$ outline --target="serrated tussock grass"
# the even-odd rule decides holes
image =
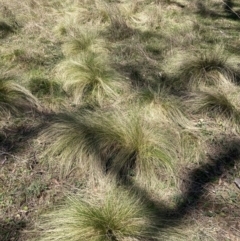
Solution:
[[[155,90],[152,88],[147,88],[140,92],[139,95],[140,99],[146,107],[150,111],[149,114],[157,115],[161,116],[162,121],[169,122],[167,123],[177,124],[181,126],[190,127],[190,122],[187,118],[185,113],[184,112],[184,107],[176,97],[172,95],[170,90],[167,87],[161,86]]]
[[[32,110],[41,111],[42,109],[37,98],[32,95],[29,91],[20,85],[11,80],[7,78],[4,78],[0,79],[0,108],[3,114],[6,110],[7,112],[9,111],[13,113],[18,113],[22,111],[23,110]]]
[[[226,120],[230,123],[239,125],[240,111],[240,107],[239,103],[240,99],[239,91],[239,87],[230,81],[226,81],[214,87],[204,87],[199,91],[190,94],[191,99],[188,101],[191,107],[192,112],[197,113],[204,113],[211,117],[211,116],[215,117],[219,117]]]
[[[79,31],[69,38],[69,40],[64,43],[63,48],[63,52],[65,56],[69,56],[69,57],[78,55],[82,52],[86,51],[98,53],[105,52],[108,50],[104,47],[104,40],[99,37],[96,29],[94,32],[86,29],[83,30]]]
[[[74,168],[77,166],[83,169],[89,170],[93,166],[120,179],[132,177],[143,180],[145,182],[150,183],[157,180],[162,170],[172,172],[172,163],[176,160],[175,148],[171,139],[170,135],[173,135],[172,131],[168,130],[168,126],[159,124],[160,120],[153,122],[148,121],[148,115],[139,110],[134,109],[126,111],[116,109],[104,112],[99,110],[94,112],[86,111],[82,111],[72,114],[63,114],[57,118],[51,126],[47,129],[43,135],[50,143],[48,150],[50,154],[48,158],[51,165],[60,167],[63,178]],[[58,160],[56,164],[52,160]]]
[[[89,113],[85,114],[81,113],[76,114],[62,113],[55,117],[51,126],[43,132],[44,139],[48,140],[50,145],[46,152],[46,157],[51,167],[55,167],[57,166],[60,172],[60,176],[66,176],[75,168],[80,166],[81,169],[88,170],[91,168],[88,166],[92,164],[92,160],[89,162],[90,159],[95,159],[92,156],[94,152],[90,149],[95,146],[95,143],[91,143],[92,140],[94,142],[92,131],[89,127],[87,119],[91,120],[91,116],[88,118]],[[98,163],[93,163],[96,165]]]
[[[101,105],[105,99],[110,99],[115,100],[123,90],[128,88],[127,84],[123,81],[121,79],[114,69],[110,67],[107,57],[90,52],[87,52],[62,62],[57,69],[57,74],[63,82],[63,87],[65,91],[73,96],[73,101],[75,104],[79,104],[83,102],[96,102]]]
[[[100,0],[93,0],[95,1],[89,0],[91,1],[78,2],[80,1],[69,1],[69,3],[63,3],[64,13],[61,19],[56,27],[57,33],[61,36],[72,36],[76,34],[79,30],[79,26],[80,26],[86,29],[90,29],[95,28],[93,29],[101,30],[105,28],[105,25],[108,25],[109,17],[106,8],[107,2]]]
[[[238,65],[240,60],[226,52],[222,46],[215,46],[214,48],[205,50],[199,50],[187,53],[183,53],[172,57],[170,62],[166,67],[166,72],[168,72],[171,77],[169,78],[175,79],[176,83],[175,84],[179,87],[187,88],[191,90],[197,88],[201,85],[213,85],[218,83],[218,76],[221,75],[225,77],[234,81],[238,79],[240,75]]]
[[[134,107],[127,110],[115,110],[107,115],[103,114],[100,128],[106,132],[100,134],[98,138],[102,139],[101,144],[102,155],[106,161],[106,169],[112,174],[124,179],[132,176],[146,183],[150,183],[156,181],[163,170],[167,172],[172,172],[172,165],[175,160],[175,150],[170,140],[171,132],[166,124],[160,124],[162,119],[158,118],[158,123],[151,121],[152,119],[144,109]],[[97,125],[97,122],[100,118],[99,117],[95,119]]]
[[[93,195],[87,198],[84,198],[77,194],[69,196],[65,205],[42,217],[40,225],[41,233],[39,241],[67,241],[65,240],[74,241],[84,240],[95,241],[116,241],[125,240],[128,238],[135,240],[154,240],[156,228],[153,221],[152,222],[153,215],[143,204],[139,198],[127,191],[119,189],[117,190],[113,190],[103,195]]]
[[[131,36],[134,34],[134,31],[129,25],[126,21],[124,17],[116,4],[112,3],[113,4],[106,4],[106,9],[108,13],[108,16],[110,20],[110,24],[108,29],[108,33],[107,35],[110,40],[114,40],[114,41],[118,40],[122,40]]]

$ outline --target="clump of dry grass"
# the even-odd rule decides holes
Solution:
[[[190,110],[195,113],[204,113],[211,117],[219,118],[228,121],[229,125],[234,125],[236,128],[239,124],[240,110],[239,100],[240,102],[239,87],[230,81],[226,80],[221,82],[217,86],[211,87],[202,87],[201,90],[190,94],[191,98],[188,100],[188,104],[190,104]]]
[[[121,80],[117,73],[110,67],[106,56],[95,54],[97,53],[88,52],[87,53],[83,53],[75,58],[64,61],[58,66],[57,73],[59,77],[63,79],[63,87],[67,92],[73,96],[73,102],[77,104],[85,102],[96,102],[101,105],[105,100],[109,98],[115,101],[119,95],[123,90],[127,88],[127,84]]]
[[[203,158],[205,154],[205,150],[204,139],[200,133],[197,129],[193,130],[194,129],[185,129],[180,132],[180,140],[179,147],[181,151],[180,153],[181,153],[179,157],[181,160],[183,165],[187,165],[193,163],[198,164],[201,159],[202,158]]]
[[[89,170],[89,165],[94,166],[121,179],[129,178],[132,176],[145,182],[150,183],[157,180],[159,174],[163,170],[172,172],[172,165],[176,157],[175,148],[171,141],[171,132],[165,124],[159,124],[159,120],[151,123],[150,118],[145,115],[141,110],[132,109],[127,111],[119,110],[115,110],[104,112],[100,111],[94,112],[83,112],[71,114],[64,114],[58,117],[52,125],[46,130],[44,136],[51,142],[48,149],[51,155],[48,158],[51,165],[60,167],[62,175],[65,176],[76,166]],[[57,163],[52,162],[58,154]]]
[[[114,40],[122,40],[129,37],[133,35],[134,33],[133,29],[129,27],[127,23],[116,4],[110,4],[105,6],[108,12],[109,20],[110,18],[110,23],[108,31],[108,35],[109,39]]]
[[[104,46],[104,40],[99,37],[96,29],[95,31],[90,30],[92,31],[85,29],[77,31],[77,33],[73,33],[72,36],[68,36],[69,40],[64,43],[63,47],[63,51],[64,55],[68,57],[75,56],[82,53],[83,52],[92,52],[101,54],[102,53],[107,51],[107,50]]]
[[[213,85],[219,82],[218,80],[218,76],[221,75],[232,80],[239,78],[239,73],[238,64],[240,60],[234,56],[229,55],[222,46],[215,46],[214,48],[205,50],[195,51],[191,53],[180,53],[176,56],[174,55],[166,66],[166,71],[172,79],[176,81],[175,85],[176,83],[180,87],[189,88],[190,90],[198,88],[198,86],[203,85]]]
[[[26,109],[31,110],[35,110],[39,111],[43,109],[42,108],[39,103],[37,99],[26,89],[20,85],[7,78],[4,78],[0,79],[0,106],[2,113],[4,113],[10,111],[13,113],[20,113],[21,111]]]
[[[75,0],[63,3],[63,9],[62,16],[58,18],[58,23],[55,27],[56,33],[61,36],[62,39],[69,36],[73,36],[79,32],[79,23],[81,23],[80,28],[88,29],[88,30],[93,28],[98,31],[103,30],[109,23],[109,18],[108,13],[106,7],[108,5],[105,1],[99,0],[92,1],[92,0],[82,2],[74,1]]]
[[[151,88],[144,89],[140,94],[140,98],[149,110],[152,114],[161,116],[161,119],[165,121],[166,123],[170,123],[173,125],[178,125],[188,127],[191,125],[184,112],[184,106],[180,103],[179,99],[172,95],[169,89],[169,88],[163,86],[158,88],[156,91]]]
[[[87,198],[76,194],[69,197],[65,205],[46,215],[42,218],[40,226],[41,230],[40,240],[43,241],[52,240],[65,241],[66,239],[70,241],[76,241],[82,239],[93,241],[105,241],[126,240],[130,239],[139,240],[154,239],[156,235],[156,226],[154,226],[153,215],[143,204],[139,198],[127,191],[122,190],[118,188],[102,195],[92,195]]]

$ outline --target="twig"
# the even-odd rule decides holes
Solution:
[[[240,178],[235,178],[234,182],[239,189],[240,189]]]
[[[222,1],[222,3],[227,6],[229,10],[233,13],[240,19],[240,15],[235,11],[223,0]]]
[[[0,151],[0,155],[6,155],[11,157],[16,160],[22,161],[24,159],[21,159],[17,157],[16,156],[9,153],[8,152]]]

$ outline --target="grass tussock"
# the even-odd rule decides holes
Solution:
[[[0,107],[3,112],[8,111],[12,111],[10,112],[16,113],[20,111],[28,109],[29,110],[35,110],[39,111],[42,109],[37,99],[26,89],[20,85],[17,84],[10,80],[6,79],[1,79],[0,82]]]
[[[67,60],[61,63],[58,69],[58,75],[62,77],[63,83],[63,87],[65,91],[73,96],[73,101],[76,105],[82,102],[96,102],[100,104],[103,103],[106,98],[115,99],[119,94],[122,90],[126,89],[127,84],[121,81],[117,73],[110,67],[108,62],[106,58],[90,52],[91,53],[82,54],[73,59]]]
[[[210,116],[219,117],[227,120],[231,123],[238,124],[239,122],[240,111],[239,100],[240,96],[239,95],[239,87],[232,83],[228,81],[220,84],[216,88],[210,87],[205,87],[201,89],[201,91],[192,94],[192,99],[189,101],[192,105],[191,109],[196,113],[205,113]]]
[[[181,85],[186,88],[192,89],[196,89],[200,85],[215,85],[219,75],[222,75],[226,78],[233,80],[239,79],[239,71],[238,64],[240,60],[232,56],[225,52],[222,46],[217,46],[209,50],[194,51],[193,53],[186,54],[182,54],[172,58],[169,68],[167,69],[171,77],[171,71],[175,76],[169,78],[177,79],[178,77],[177,84],[178,86]]]
[[[140,110],[124,111],[115,110],[108,112],[99,111],[94,113],[90,112],[68,115],[66,114],[59,117],[54,123],[45,133],[45,138],[54,141],[48,148],[52,156],[49,161],[55,160],[54,155],[58,155],[59,160],[57,166],[61,167],[62,173],[66,175],[73,168],[77,166],[81,168],[88,168],[88,165],[93,165],[100,168],[105,172],[110,173],[120,178],[128,178],[132,176],[150,183],[159,177],[161,170],[167,170],[171,171],[172,165],[175,159],[175,149],[169,137],[171,131],[167,131],[166,126],[159,125],[156,121],[152,123],[148,121],[148,117],[142,115]]]
[[[108,25],[109,19],[108,13],[106,8],[107,2],[100,0],[94,1],[84,1],[84,3],[76,1],[70,1],[72,4],[64,3],[63,4],[64,11],[62,16],[58,18],[58,25],[55,27],[56,33],[62,37],[74,36],[79,30],[79,22],[82,28],[88,29],[97,28],[97,30],[101,30],[105,29],[106,25]]]
[[[184,107],[175,96],[173,96],[168,88],[163,86],[164,87],[158,87],[157,91],[152,89],[152,88],[145,89],[141,92],[140,93],[140,100],[145,104],[147,109],[149,109],[149,115],[153,114],[153,116],[159,115],[163,121],[172,125],[179,124],[177,125],[188,127],[191,125],[184,112]]]
[[[0,67],[2,74],[0,80],[0,240],[31,240],[32,236],[38,240],[73,241],[86,240],[95,241],[212,240],[236,240],[240,235],[236,228],[240,211],[238,189],[232,183],[235,178],[239,178],[239,152],[231,147],[239,144],[239,85],[240,81],[239,22],[236,17],[240,7],[238,0],[193,0],[66,0],[20,0],[0,0]],[[181,239],[173,230],[179,227],[186,236]],[[59,205],[67,191],[70,197],[63,206]],[[34,226],[38,228],[36,233],[27,232]],[[44,215],[39,226],[37,221],[40,214]],[[163,237],[159,229],[169,234]]]
[[[82,53],[83,52],[88,52],[101,53],[106,51],[106,49],[104,49],[104,40],[100,38],[96,32],[91,32],[85,29],[73,34],[73,35],[63,46],[63,52],[65,56],[75,56]]]
[[[108,36],[110,40],[122,40],[129,37],[133,35],[134,33],[133,29],[129,27],[124,17],[119,9],[116,4],[108,4],[110,5],[106,5],[106,10],[107,8],[109,18],[110,20],[110,24],[108,32]]]
[[[61,176],[67,176],[71,171],[80,166],[80,168],[86,171],[90,169],[90,166],[95,164],[97,168],[98,161],[97,163],[93,163],[94,159],[93,156],[94,152],[95,144],[94,136],[91,129],[88,125],[90,120],[91,120],[91,116],[88,117],[89,114],[85,114],[81,113],[77,114],[69,114],[65,113],[58,116],[54,121],[50,128],[44,131],[43,136],[45,140],[54,140],[53,142],[49,143],[50,145],[46,156],[50,165],[55,168],[57,165]]]
[[[71,195],[64,206],[50,213],[44,217],[40,225],[41,231],[41,236],[39,241],[55,241],[53,240],[63,241],[67,240],[72,241],[85,240],[94,241],[139,240],[143,240],[154,239],[154,229],[151,212],[148,211],[137,197],[126,191],[120,190],[109,191],[110,192],[101,196],[90,196],[89,199],[83,198],[78,195]]]

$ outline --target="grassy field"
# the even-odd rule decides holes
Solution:
[[[0,0],[0,217],[0,241],[78,241],[82,240],[97,241],[152,241],[160,240],[215,241],[240,240],[240,190],[233,181],[240,176],[240,4],[238,0],[131,0],[50,0],[10,0]]]

